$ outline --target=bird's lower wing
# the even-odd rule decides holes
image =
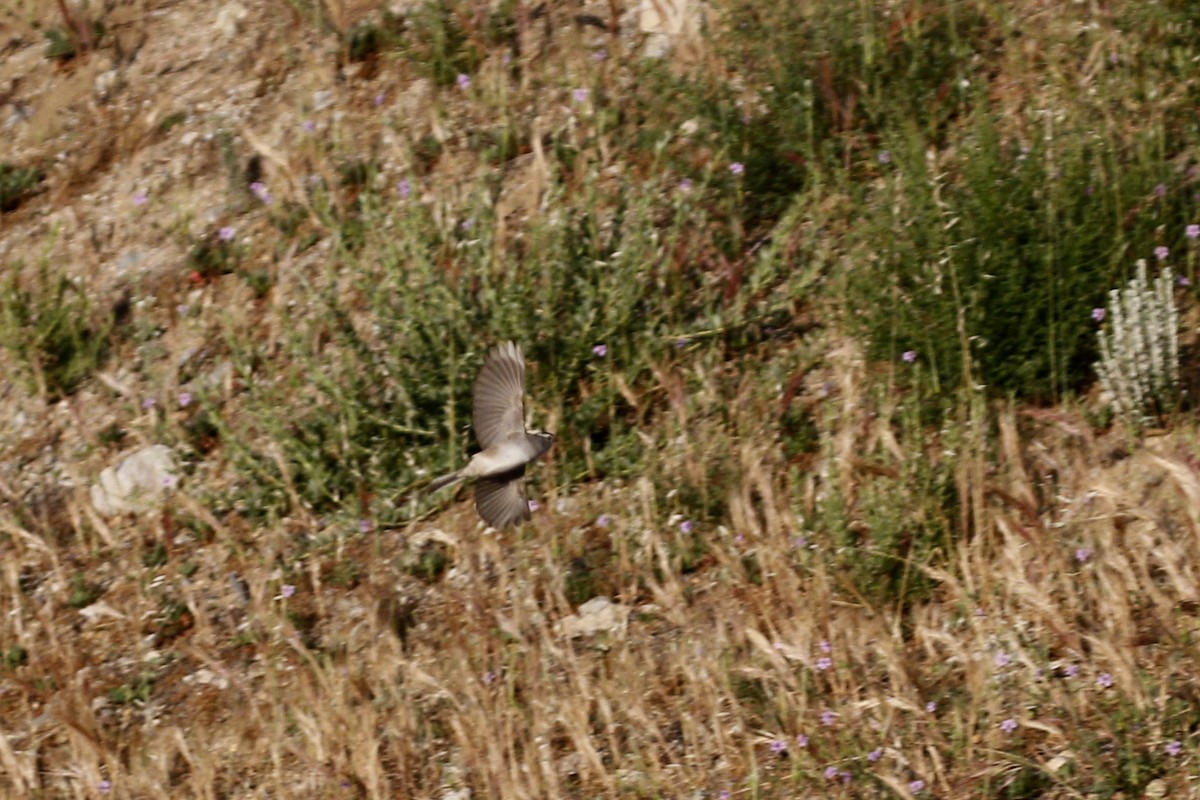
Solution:
[[[524,484],[523,477],[525,470],[523,466],[509,472],[478,479],[475,488],[475,505],[480,516],[490,527],[501,528],[519,522],[530,517],[528,502],[524,492]]]

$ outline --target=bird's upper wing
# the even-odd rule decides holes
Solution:
[[[478,514],[489,525],[495,528],[502,528],[531,517],[529,505],[523,489],[525,467],[521,466],[507,473],[478,479],[475,488],[475,503]]]
[[[473,422],[476,435],[482,450],[513,435],[524,432],[523,394],[524,390],[525,364],[523,355],[519,347],[513,342],[504,342],[490,352],[475,381],[473,393]]]

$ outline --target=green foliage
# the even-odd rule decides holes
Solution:
[[[165,564],[168,559],[168,553],[165,545],[162,540],[155,540],[143,549],[142,556],[142,563],[144,567],[151,569],[159,567]]]
[[[922,569],[935,564],[953,550],[959,500],[954,479],[954,460],[939,456],[926,441],[926,426],[921,418],[929,403],[915,396],[896,413],[894,420],[902,450],[915,455],[897,464],[885,452],[863,454],[864,464],[856,476],[853,498],[847,498],[832,487],[820,509],[818,529],[835,546],[828,552],[839,573],[853,585],[856,593],[880,605],[901,608],[929,599],[937,584]],[[942,421],[943,437],[951,437],[957,425],[949,416]],[[953,450],[953,443],[942,438],[938,446]]]
[[[353,62],[365,61],[377,56],[380,52],[400,46],[405,27],[403,18],[385,10],[379,23],[366,21],[354,26],[345,36],[346,57]]]
[[[738,72],[741,81],[754,88],[754,103],[722,73],[699,72],[684,76],[663,66],[645,65],[637,112],[654,122],[649,131],[678,127],[683,120],[699,121],[705,146],[681,142],[677,152],[681,174],[696,174],[696,159],[710,155],[708,142],[719,143],[728,160],[745,163],[745,189],[755,197],[746,221],[752,227],[775,220],[794,194],[848,170],[857,178],[867,171],[861,166],[875,156],[879,139],[898,126],[919,118],[922,129],[935,142],[945,136],[950,122],[970,105],[963,87],[964,64],[990,47],[991,23],[975,9],[958,4],[919,3],[894,16],[881,15],[876,5],[856,3],[797,3],[786,0],[740,0],[731,6],[730,25],[719,41],[724,56]],[[662,96],[678,97],[678,102],[662,104]]]
[[[415,560],[407,566],[406,572],[426,583],[436,583],[453,563],[448,547],[443,542],[431,541],[422,547]]]
[[[1155,245],[1155,232],[1172,213],[1170,197],[1149,204],[1163,169],[1162,154],[1148,150],[1129,152],[1118,144],[1068,127],[1052,138],[1041,137],[1028,147],[994,129],[985,108],[976,115],[970,136],[961,140],[952,159],[935,165],[926,158],[929,142],[914,130],[895,140],[891,163],[882,166],[884,189],[869,199],[852,237],[857,255],[848,300],[879,358],[893,358],[910,349],[930,368],[936,381],[949,390],[963,383],[982,383],[997,391],[1046,400],[1057,398],[1090,380],[1096,345],[1090,313],[1119,274],[1128,251],[1147,252]],[[964,374],[964,355],[970,359],[971,375]]]
[[[94,603],[103,593],[103,589],[87,581],[84,575],[80,572],[75,572],[71,578],[71,587],[67,602],[70,607],[76,609],[82,609]]]
[[[161,134],[165,134],[173,128],[184,123],[187,119],[187,112],[181,111],[177,111],[167,115],[159,122],[158,131]]]
[[[13,645],[5,649],[0,657],[0,663],[5,669],[12,670],[24,665],[28,662],[28,652],[26,648],[17,645]]]
[[[522,345],[530,364],[531,405],[540,425],[555,419],[560,437],[555,459],[564,474],[626,474],[640,463],[641,445],[625,420],[632,411],[616,386],[618,376],[632,387],[648,377],[648,360],[673,350],[674,335],[716,312],[721,294],[702,280],[680,280],[663,261],[664,252],[685,252],[703,215],[678,215],[655,205],[655,187],[626,183],[601,200],[596,187],[551,201],[560,211],[532,228],[502,261],[495,261],[495,223],[486,204],[474,203],[440,219],[416,200],[389,209],[365,192],[347,212],[324,208],[330,225],[353,225],[356,241],[339,234],[343,263],[354,263],[345,281],[312,297],[320,313],[297,325],[288,348],[294,369],[261,393],[260,425],[278,445],[287,469],[253,455],[254,471],[277,486],[273,496],[283,499],[289,482],[313,509],[331,509],[363,491],[377,493],[409,487],[434,471],[458,466],[469,448],[470,392],[483,353],[496,342],[512,337]],[[280,414],[275,392],[282,390],[303,409]],[[592,351],[598,342],[610,348],[605,358]],[[595,214],[602,207],[616,210],[605,220]]]
[[[233,244],[222,240],[214,234],[208,237],[195,243],[189,252],[187,258],[188,267],[201,277],[210,280],[236,271],[240,257]]]
[[[412,64],[440,86],[452,86],[460,74],[471,75],[482,61],[484,54],[470,38],[466,25],[473,15],[469,10],[457,8],[458,4],[448,0],[426,0],[410,18],[406,41],[406,52]]]
[[[128,683],[111,688],[108,693],[108,700],[115,705],[126,705],[137,702],[143,703],[150,699],[155,681],[153,675],[144,671]]]
[[[347,559],[337,560],[328,573],[327,580],[332,584],[347,589],[352,589],[359,585],[363,576],[363,570],[357,562]]]
[[[9,212],[17,208],[23,200],[35,192],[38,186],[44,179],[44,173],[39,167],[19,167],[7,162],[0,162],[0,212]]]
[[[24,365],[31,388],[54,400],[70,394],[99,367],[112,345],[113,325],[112,316],[94,312],[86,293],[65,276],[52,278],[44,264],[28,288],[22,288],[17,267],[12,267],[0,298],[0,344]]]
[[[72,60],[87,48],[95,49],[103,38],[106,32],[103,24],[99,21],[91,22],[76,18],[67,18],[65,27],[52,27],[42,32],[47,42],[44,57],[49,60],[64,62]],[[85,33],[89,34],[86,38]]]
[[[1190,689],[1177,685],[1172,689],[1185,697],[1166,695],[1164,706],[1140,707],[1127,698],[1118,696],[1107,698],[1104,710],[1105,724],[1091,729],[1083,725],[1077,730],[1073,744],[1080,754],[1081,761],[1090,767],[1091,786],[1079,785],[1097,797],[1142,796],[1151,780],[1172,774],[1172,765],[1164,763],[1166,742],[1175,739],[1186,742],[1190,736],[1189,732],[1200,720]],[[1155,748],[1147,747],[1145,730],[1162,730],[1165,715],[1169,721],[1163,734],[1154,738]]]
[[[56,27],[45,30],[43,34],[47,42],[44,57],[49,60],[57,60],[66,61],[74,58],[77,53],[74,39],[65,29]]]

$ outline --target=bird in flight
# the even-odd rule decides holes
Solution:
[[[526,466],[545,453],[555,441],[552,433],[525,430],[523,405],[525,374],[525,362],[521,349],[511,341],[496,346],[488,355],[475,381],[473,389],[473,426],[482,451],[474,454],[464,468],[436,479],[428,486],[431,492],[466,479],[475,478],[475,507],[481,518],[492,527],[501,528],[529,518],[530,512],[523,485]]]

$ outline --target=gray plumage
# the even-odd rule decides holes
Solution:
[[[520,522],[530,516],[523,480],[526,466],[546,452],[555,440],[553,434],[525,429],[523,403],[526,362],[520,349],[514,342],[505,342],[494,348],[486,358],[473,386],[473,426],[481,448],[462,469],[431,481],[429,490],[434,491],[462,480],[476,478],[475,503],[477,512],[488,525],[499,528]]]

